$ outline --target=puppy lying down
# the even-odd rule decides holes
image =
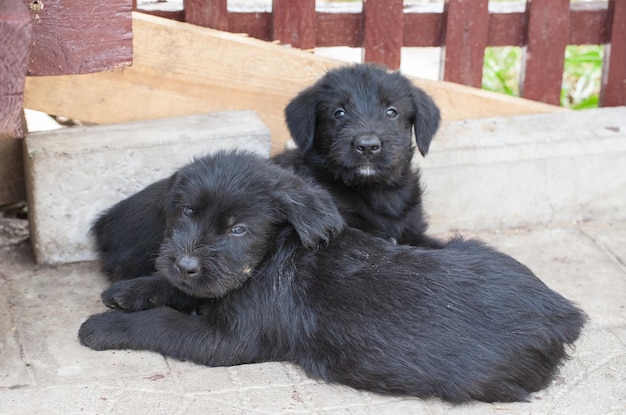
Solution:
[[[157,261],[157,274],[115,283],[101,295],[105,304],[115,310],[89,317],[78,330],[81,343],[95,350],[126,349],[152,350],[174,358],[212,366],[233,365],[266,361],[288,361],[298,364],[312,377],[380,393],[432,397],[457,403],[473,399],[488,401],[518,401],[549,384],[566,355],[566,348],[578,338],[587,317],[569,301],[546,286],[526,266],[476,240],[451,239],[440,251],[395,244],[346,226],[329,193],[269,161],[247,153],[223,152],[197,160],[179,170],[170,180],[166,203],[167,228]]]

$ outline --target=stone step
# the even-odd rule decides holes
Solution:
[[[201,115],[84,127],[75,127],[29,134],[24,141],[24,153],[27,195],[32,246],[38,263],[62,263],[96,259],[88,231],[98,214],[118,201],[157,180],[168,176],[174,171],[194,158],[223,149],[240,148],[270,156],[270,135],[267,128],[253,111],[227,111]]]
[[[425,205],[431,223],[430,232],[446,232],[452,230],[478,230],[540,225],[549,223],[612,219],[617,220],[626,219],[626,106],[591,110],[480,119],[444,123],[425,159],[415,155],[414,161],[422,170],[422,182],[426,188]]]

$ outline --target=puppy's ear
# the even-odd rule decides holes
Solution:
[[[316,248],[320,242],[327,243],[344,228],[345,224],[331,196],[327,191],[300,178],[286,171],[285,177],[281,179],[281,186],[274,191],[274,195],[279,205],[279,209],[286,219],[295,229],[303,245],[308,248]]]
[[[430,96],[418,87],[412,87],[412,97],[415,113],[415,117],[413,121],[414,127],[415,137],[418,148],[423,157],[427,154],[431,142],[439,127],[441,118],[439,109]]]
[[[310,87],[300,92],[294,99],[292,99],[285,109],[285,116],[287,126],[293,139],[302,152],[306,152],[312,147],[314,138],[316,121],[316,112],[315,91],[314,87]]]

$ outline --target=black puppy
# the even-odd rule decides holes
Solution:
[[[294,167],[297,174],[313,178],[331,192],[342,215],[349,225],[381,237],[393,239],[399,243],[418,246],[441,247],[442,243],[425,235],[427,223],[424,218],[419,173],[411,168],[411,161],[414,153],[413,134],[421,154],[426,155],[440,122],[440,110],[427,94],[398,72],[388,72],[385,68],[371,65],[357,65],[331,70],[317,82],[297,95],[287,106],[285,112],[287,126],[298,148],[275,156],[275,162],[285,167]]]
[[[345,225],[328,192],[259,157],[242,153],[222,153],[197,160],[178,171],[169,185],[165,207],[167,228],[157,261],[158,274],[115,283],[102,294],[104,303],[117,310],[91,316],[79,329],[80,342],[94,349],[142,349],[211,366],[232,365],[265,361],[289,361],[300,365],[312,377],[381,393],[441,398],[455,403],[474,399],[488,401],[517,401],[548,385],[566,354],[566,347],[578,338],[586,316],[570,302],[546,286],[521,263],[475,240],[454,239],[436,250],[394,244]]]
[[[425,155],[440,123],[439,110],[430,97],[398,72],[391,73],[380,67],[369,65],[357,65],[331,70],[314,85],[300,93],[285,109],[287,124],[299,149],[287,151],[273,158],[276,163],[285,167],[293,167],[297,174],[312,178],[331,192],[342,215],[350,226],[405,244],[433,247],[441,247],[442,243],[423,234],[427,227],[423,212],[419,174],[411,169],[411,160],[414,154],[413,131],[420,152]],[[168,179],[153,185],[113,206],[99,217],[92,228],[96,247],[103,271],[113,281],[151,274],[154,270],[154,260],[163,237],[165,218],[163,206]]]

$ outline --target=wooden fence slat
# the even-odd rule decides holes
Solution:
[[[569,36],[568,41],[568,45],[602,44],[607,42],[608,36],[607,24],[608,20],[608,13],[607,2],[592,1],[594,2],[577,2],[571,3],[570,8]]]
[[[355,47],[361,47],[363,38],[362,34],[363,20],[361,13],[323,13],[317,12],[317,19],[316,41],[315,46],[322,47],[342,46]]]
[[[315,47],[316,37],[316,23],[315,0],[301,0],[297,2],[290,0],[273,0],[272,6],[273,32],[272,36],[274,40],[278,40],[284,44],[289,44],[295,47],[303,49],[311,49]]]
[[[525,41],[524,25],[526,20],[525,14],[524,12],[514,13],[490,13],[489,16],[487,46],[523,46]]]
[[[609,40],[604,49],[603,74],[600,101],[600,106],[617,106],[626,105],[626,1],[622,0],[609,0],[609,15],[611,19],[608,25],[610,29]]]
[[[365,0],[363,4],[363,60],[366,62],[375,62],[383,64],[392,69],[396,69],[400,68],[401,52],[404,32],[403,27],[403,0]]]
[[[441,66],[444,80],[463,84],[474,87],[480,88],[482,83],[482,70],[484,62],[484,50],[487,44],[489,23],[488,0],[475,0],[470,2],[461,0],[446,0],[444,4],[444,13],[446,17]]]
[[[441,45],[441,36],[443,29],[444,20],[441,13],[405,13],[404,17],[403,38],[403,46],[410,47],[436,47]]]
[[[225,31],[229,29],[228,24],[229,23],[228,19],[227,0],[184,0],[184,14],[186,22],[197,25]]]
[[[242,33],[259,40],[269,41],[272,40],[271,20],[272,16],[271,13],[263,12],[241,12],[235,13],[231,12],[228,14],[229,18],[229,31],[233,33]]]
[[[520,93],[525,98],[554,105],[559,105],[564,65],[564,54],[568,39],[569,17],[570,0],[527,0],[527,44],[523,51],[520,81]]]

